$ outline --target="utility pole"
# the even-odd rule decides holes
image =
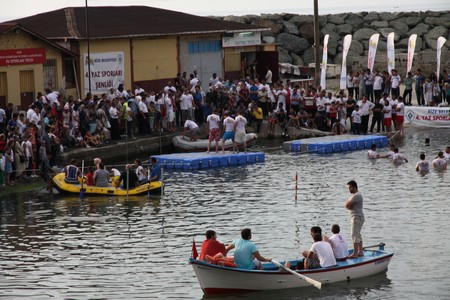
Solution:
[[[314,0],[314,49],[315,71],[315,85],[318,86],[320,85],[320,63],[321,59],[320,52],[320,46],[319,41],[320,37],[319,26],[318,5],[318,0]]]
[[[87,48],[87,52],[88,72],[88,83],[89,93],[91,93],[91,66],[90,61],[91,63],[90,56],[90,39],[89,28],[88,9],[88,2],[89,1],[85,0],[85,24],[86,28]]]

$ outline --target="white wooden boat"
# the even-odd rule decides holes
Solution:
[[[242,293],[256,291],[286,289],[311,286],[308,282],[302,279],[297,276],[279,268],[273,263],[263,263],[263,270],[247,270],[220,266],[211,264],[190,258],[189,262],[192,266],[203,292],[208,295],[228,293]],[[366,248],[363,257],[337,262],[336,266],[309,270],[293,271],[299,274],[303,275],[320,282],[326,284],[342,281],[347,281],[376,274],[387,270],[389,263],[395,253],[384,251],[384,244],[380,244],[378,250],[370,250]],[[299,260],[290,260],[292,266],[296,265]]]
[[[185,152],[199,152],[207,150],[208,143],[208,139],[197,139],[197,141],[190,141],[189,136],[184,137],[177,135],[172,138],[172,143],[178,151]],[[247,133],[246,138],[247,146],[257,139],[257,135],[254,133]],[[231,150],[233,146],[233,143],[230,139],[225,142],[225,150]],[[212,141],[210,150],[213,151],[215,150],[215,143],[216,142]],[[218,144],[219,144],[219,150],[222,150],[222,140],[220,140]],[[238,143],[238,147],[240,148],[244,145]]]

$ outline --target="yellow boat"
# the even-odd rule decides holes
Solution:
[[[80,184],[73,184],[65,182],[65,173],[59,173],[53,177],[53,182],[54,186],[60,193],[65,194],[75,194],[79,195],[81,191],[82,185]],[[121,196],[127,196],[127,191],[120,188],[116,188],[112,186],[107,187],[87,186],[85,183],[83,186],[83,193],[86,195],[98,195]],[[155,182],[146,183],[128,191],[128,196],[139,195],[145,195],[149,193],[152,194],[160,194],[163,186],[161,181],[153,181]]]

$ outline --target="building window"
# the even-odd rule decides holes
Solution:
[[[53,90],[55,90],[57,85],[56,76],[57,72],[56,67],[56,59],[50,59],[46,61],[46,62],[43,66],[44,87],[44,89],[49,88]]]
[[[216,52],[221,51],[221,41],[219,40],[215,40],[213,41],[192,41],[188,43],[188,48],[189,54],[199,53],[212,52]]]

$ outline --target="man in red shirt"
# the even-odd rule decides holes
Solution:
[[[205,236],[206,234],[206,240],[204,240],[201,247],[200,260],[204,260],[206,255],[208,255],[214,257],[216,254],[221,253],[224,255],[226,255],[225,247],[223,243],[221,243],[216,240],[217,238],[216,232],[212,230],[207,230]]]

